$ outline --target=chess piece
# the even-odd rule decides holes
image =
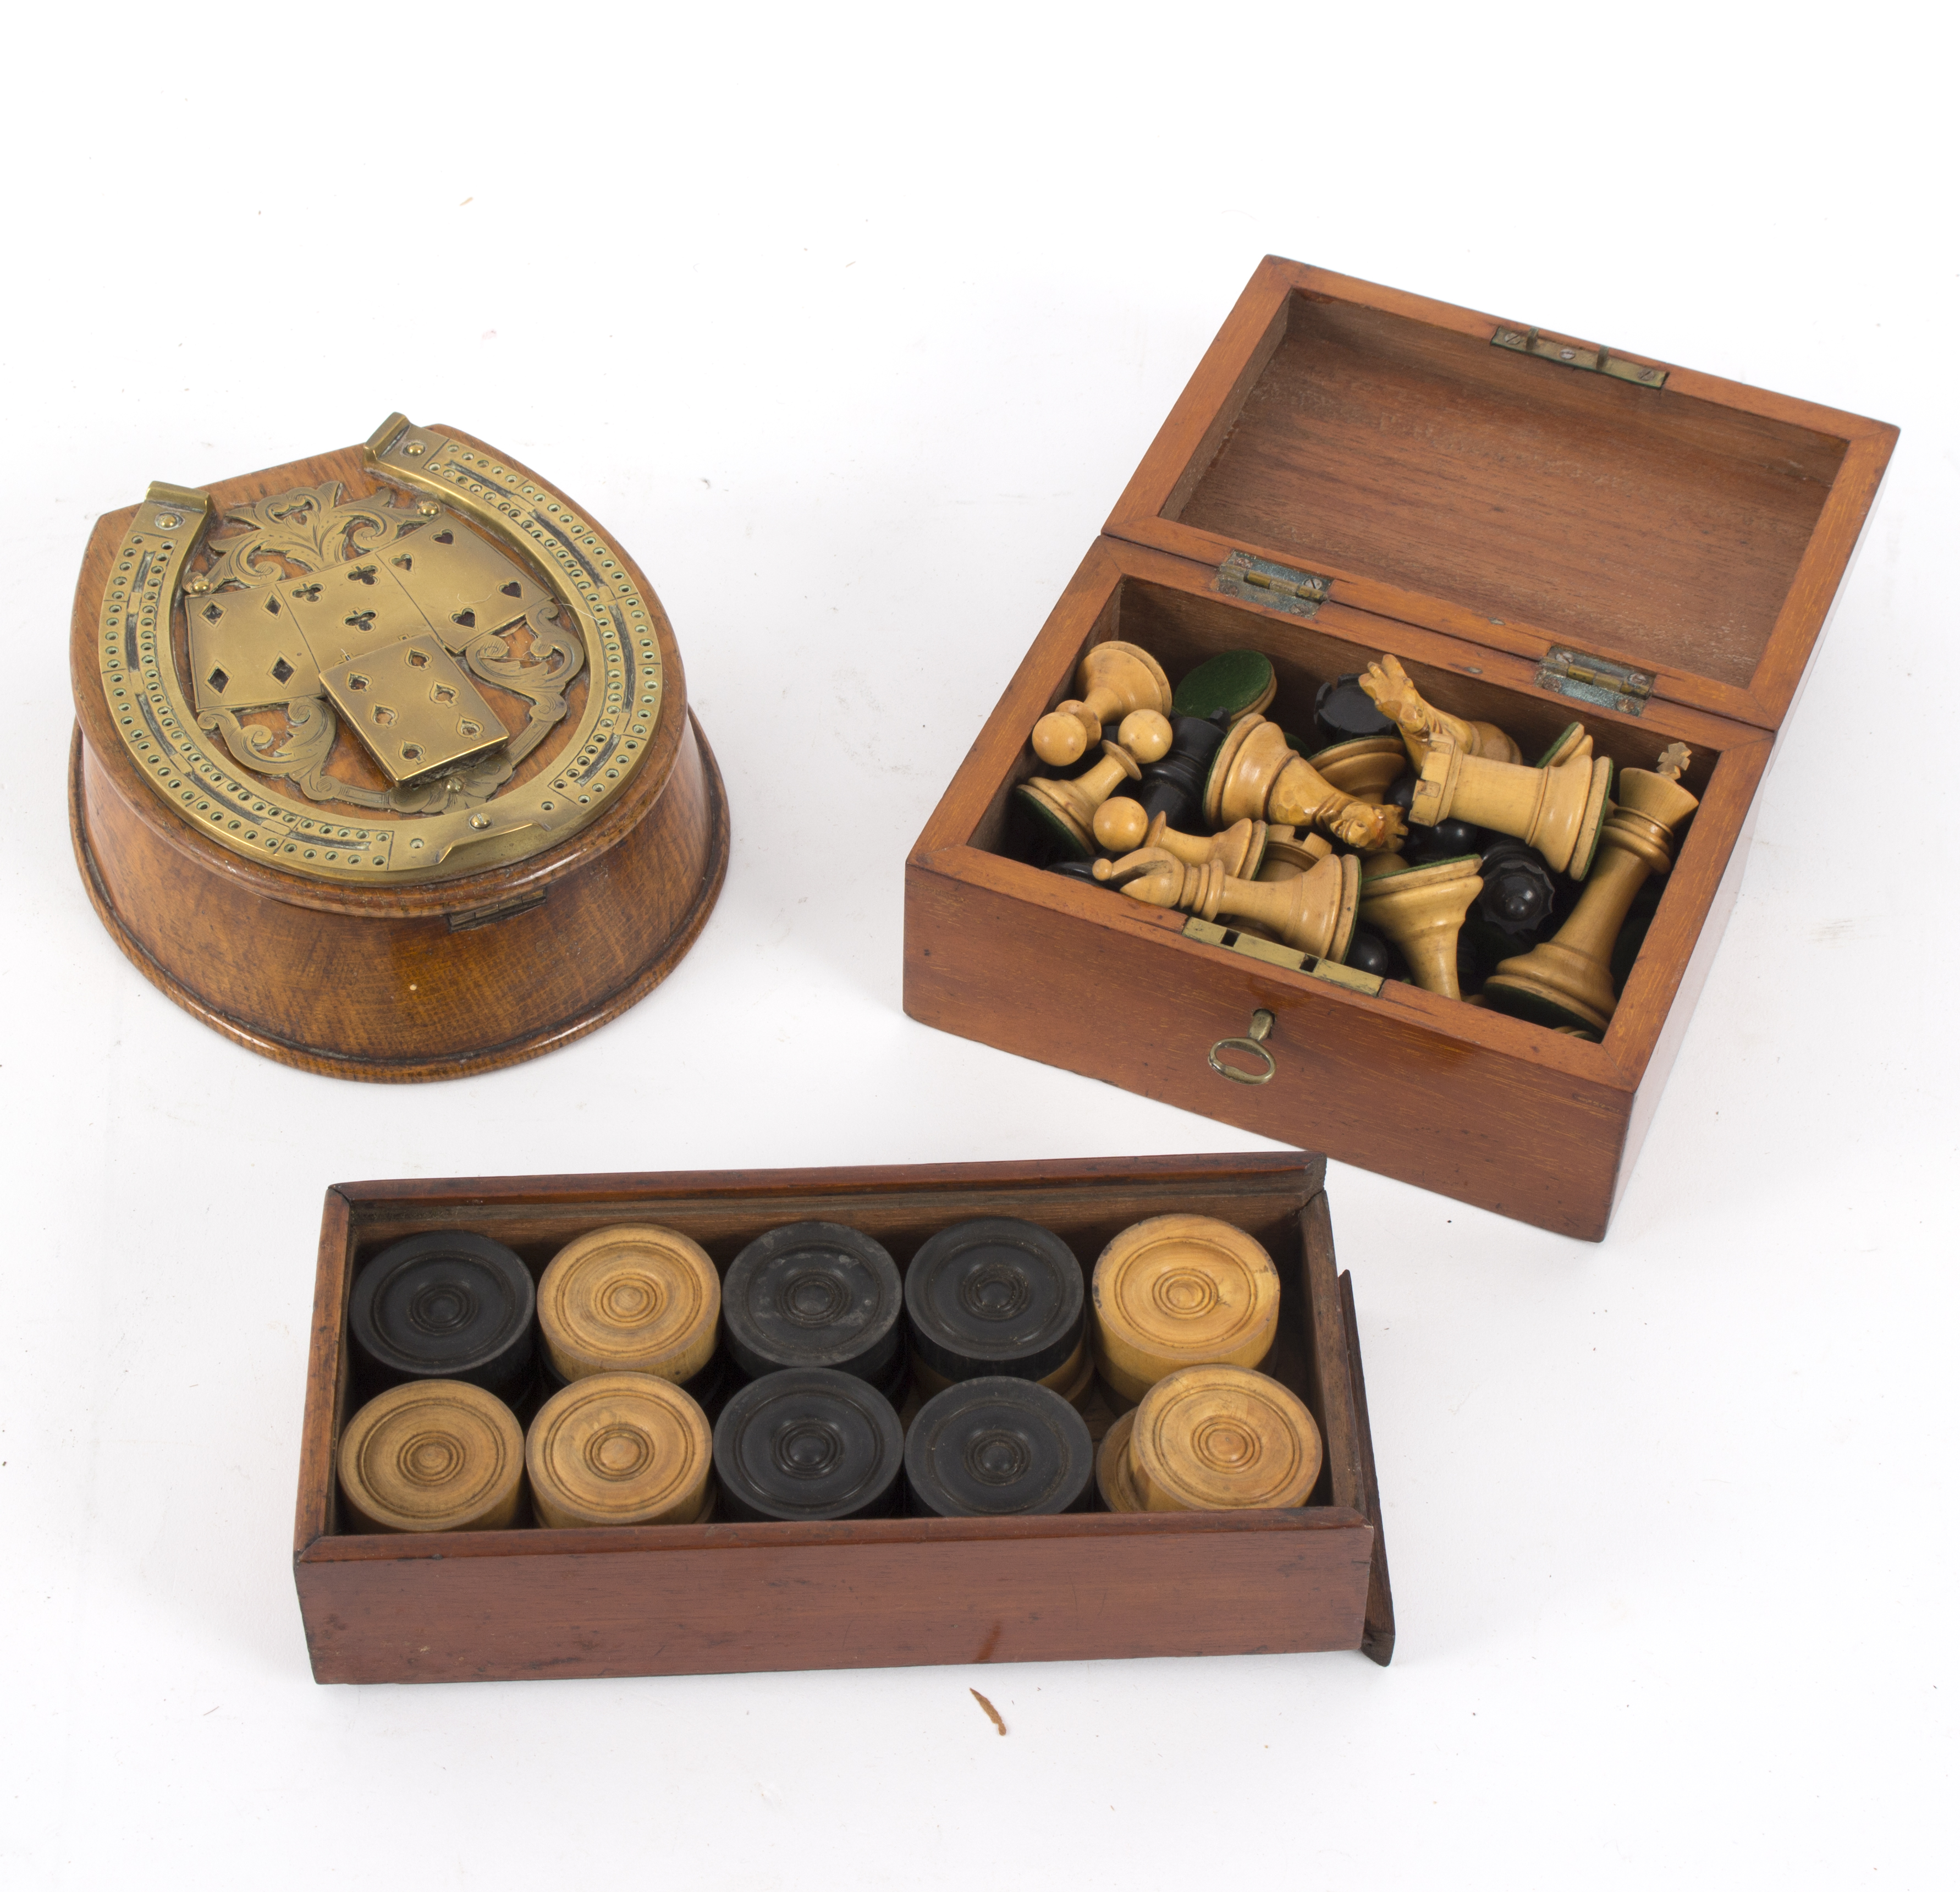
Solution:
[[[1404,849],[1411,865],[1424,865],[1435,860],[1459,858],[1466,855],[1481,855],[1485,850],[1485,836],[1469,823],[1452,817],[1427,827],[1417,827],[1410,833],[1409,844]]]
[[[1473,856],[1420,866],[1376,878],[1367,884],[1360,909],[1367,922],[1398,948],[1419,986],[1452,999],[1462,998],[1457,967],[1457,936],[1465,915],[1482,887],[1477,858]]]
[[[1103,758],[1078,776],[1058,780],[1036,777],[1020,785],[1015,792],[1022,805],[1033,812],[1063,850],[1084,858],[1095,852],[1091,824],[1096,811],[1125,780],[1141,780],[1142,763],[1156,761],[1169,752],[1172,733],[1166,719],[1153,710],[1132,711],[1121,724],[1116,742],[1102,742]]]
[[[517,1521],[524,1472],[524,1438],[516,1417],[501,1400],[478,1387],[455,1381],[425,1380],[399,1384],[367,1403],[344,1427],[336,1459],[346,1524],[355,1531],[390,1533],[504,1529]]]
[[[1357,925],[1344,963],[1352,969],[1384,979],[1389,975],[1392,962],[1386,942],[1369,928]]]
[[[1360,858],[1360,875],[1363,886],[1385,875],[1408,871],[1411,863],[1398,851],[1367,855]]]
[[[1446,728],[1465,754],[1515,765],[1522,762],[1522,753],[1514,740],[1494,724],[1461,718],[1434,707],[1422,696],[1398,659],[1386,654],[1360,676],[1360,687],[1398,728],[1411,763],[1421,770],[1433,729]]]
[[[1278,882],[1248,882],[1228,875],[1215,859],[1188,866],[1161,849],[1144,849],[1112,862],[1096,863],[1096,876],[1145,903],[1183,910],[1212,921],[1222,912],[1252,922],[1269,936],[1312,957],[1341,962],[1351,937],[1360,896],[1360,863],[1354,855],[1328,856],[1308,872]]]
[[[1349,673],[1322,684],[1316,694],[1313,713],[1314,724],[1321,747],[1342,745],[1353,741],[1389,737],[1400,741],[1393,718],[1384,715],[1361,686],[1360,673]]]
[[[1385,801],[1387,788],[1408,770],[1408,756],[1399,735],[1356,738],[1325,748],[1308,758],[1310,765],[1332,786],[1363,801],[1379,803]]]
[[[630,1371],[654,1374],[679,1384],[692,1381],[708,1367],[715,1352],[721,1299],[720,1276],[705,1250],[677,1230],[647,1225],[610,1226],[578,1237],[559,1251],[546,1269],[538,1288],[539,1327],[549,1367],[567,1383],[600,1372]]]
[[[355,1280],[348,1304],[348,1331],[353,1354],[371,1387],[419,1379],[464,1381],[511,1402],[522,1397],[533,1374],[535,1295],[532,1277],[520,1257],[501,1244],[467,1231],[430,1231],[393,1243],[364,1265]]]
[[[730,1264],[723,1290],[724,1323],[728,1352],[737,1369],[752,1380],[786,1368],[837,1370],[876,1386],[889,1386],[903,1365],[903,1289],[897,1266],[883,1244],[861,1231],[830,1221],[807,1220],[778,1226],[749,1243]]]
[[[1088,1428],[1082,1416],[1057,1394],[1022,1378],[989,1376],[964,1381],[928,1400],[912,1424],[904,1449],[909,1512],[914,1516],[978,1517],[1052,1515],[1088,1509],[1096,1454]]]
[[[1477,915],[1485,924],[1515,941],[1535,935],[1551,916],[1556,890],[1554,883],[1538,856],[1525,842],[1505,837],[1484,850],[1480,871],[1484,885],[1477,902]]]
[[[1225,735],[1225,723],[1217,720],[1175,715],[1170,719],[1173,737],[1169,751],[1156,762],[1145,763],[1134,797],[1149,817],[1162,812],[1170,825],[1189,833],[1201,824],[1204,785],[1214,757]]]
[[[1650,875],[1657,878],[1671,871],[1678,828],[1698,806],[1698,799],[1680,786],[1678,779],[1691,758],[1686,746],[1675,742],[1665,750],[1653,770],[1627,769],[1620,773],[1618,803],[1604,824],[1598,861],[1570,917],[1553,938],[1499,966],[1483,989],[1491,1006],[1553,1028],[1604,1033],[1618,1002],[1608,967],[1618,934],[1636,896]]]
[[[1593,753],[1592,738],[1580,723],[1574,722],[1567,725],[1535,765],[1542,769],[1552,768],[1576,758],[1591,759]]]
[[[1172,694],[1168,680],[1156,659],[1136,645],[1113,640],[1094,645],[1080,661],[1076,680],[1080,700],[1066,700],[1036,723],[1031,740],[1038,757],[1053,767],[1067,767],[1079,759],[1091,743],[1101,740],[1103,725],[1140,709],[1166,715],[1172,709]]]
[[[1478,827],[1524,840],[1538,851],[1554,871],[1567,871],[1575,881],[1586,879],[1596,846],[1613,774],[1610,760],[1575,751],[1566,760],[1549,768],[1531,769],[1467,753],[1447,728],[1434,728],[1420,772],[1410,812],[1411,822],[1429,827],[1453,817]]]
[[[1276,1379],[1236,1365],[1191,1366],[1161,1379],[1147,1391],[1138,1406],[1128,1441],[1129,1477],[1146,1510],[1152,1511],[1289,1508],[1305,1503],[1319,1477],[1324,1453],[1319,1427],[1303,1400]]]
[[[1186,674],[1177,685],[1172,707],[1174,715],[1201,718],[1220,718],[1227,726],[1247,714],[1266,709],[1277,692],[1277,679],[1271,661],[1263,653],[1254,651],[1230,651],[1210,658]]]
[[[1287,824],[1271,824],[1266,827],[1264,851],[1256,871],[1249,876],[1242,871],[1227,869],[1238,873],[1238,877],[1271,882],[1293,878],[1309,872],[1332,852],[1332,844],[1323,836],[1309,830],[1303,833]]]
[[[1208,840],[1171,829],[1163,814],[1147,817],[1141,804],[1129,797],[1116,796],[1106,801],[1096,811],[1091,829],[1098,846],[1110,855],[1123,855],[1144,848],[1158,848],[1188,865],[1198,865],[1216,858],[1227,874],[1238,878],[1255,878],[1267,850],[1268,830],[1266,823],[1242,820]]]
[[[525,1462],[539,1521],[553,1529],[698,1522],[711,1502],[712,1435],[704,1413],[688,1395],[667,1379],[646,1374],[616,1371],[581,1377],[546,1400],[532,1422],[526,1441]]]
[[[728,1515],[744,1520],[815,1521],[887,1516],[897,1507],[904,1460],[903,1435],[896,1412],[883,1394],[852,1375],[819,1368],[774,1372],[742,1388],[731,1398],[714,1429],[714,1467]]]
[[[1125,1229],[1109,1244],[1096,1264],[1092,1280],[1092,1339],[1099,1374],[1121,1402],[1138,1401],[1158,1381],[1187,1365],[1215,1362],[1252,1366],[1265,1358],[1272,1345],[1279,1314],[1280,1278],[1266,1250],[1249,1234],[1216,1218],[1173,1213],[1146,1220]]]
[[[1086,1323],[1083,1273],[1072,1249],[1059,1236],[1033,1223],[1010,1217],[982,1217],[942,1228],[918,1249],[905,1274],[904,1295],[915,1373],[922,1387],[931,1374],[940,1387],[969,1380],[1003,1376],[1050,1384],[1058,1372],[1069,1386],[1080,1374]]]
[[[1218,749],[1207,782],[1204,804],[1204,820],[1215,830],[1246,817],[1297,826],[1312,825],[1349,846],[1367,851],[1389,849],[1403,837],[1403,822],[1397,811],[1359,800],[1335,787],[1290,747],[1279,726],[1253,714],[1233,727]]]

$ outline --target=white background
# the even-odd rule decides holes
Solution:
[[[676,1887],[1165,1885],[1252,1872],[1304,1887],[1949,1885],[1954,1723],[1953,741],[1957,299],[1948,21],[1933,7],[849,8],[332,8],[46,7],[11,22],[6,116],[5,842],[5,1262],[0,1264],[0,1857],[20,1886],[540,1886],[602,1869]],[[315,1687],[288,1565],[307,1327],[322,1187],[357,1177],[1027,1157],[1248,1147],[1233,1130],[922,1028],[899,1011],[901,860],[912,837],[1256,261],[1268,250],[1896,422],[1905,430],[1862,557],[1771,780],[1734,919],[1609,1239],[1580,1246],[1344,1167],[1329,1179],[1341,1260],[1355,1276],[1402,1639],[1389,1671],[1352,1655],[422,1688]],[[68,594],[91,521],[161,478],[195,485],[360,439],[392,407],[481,435],[564,486],[629,546],[662,592],[733,799],[727,888],[692,957],[620,1022],[537,1064],[446,1087],[364,1088],[291,1072],[236,1049],[172,1007],[121,958],[85,903],[65,834]]]

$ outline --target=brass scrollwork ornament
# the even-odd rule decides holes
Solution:
[[[363,450],[377,490],[352,498],[332,479],[215,510],[205,493],[158,485],[130,525],[103,601],[100,653],[103,687],[130,751],[167,795],[190,797],[218,842],[304,876],[373,882],[440,873],[466,846],[473,862],[522,857],[571,834],[608,804],[647,751],[661,710],[661,661],[648,603],[590,524],[514,467],[392,415]],[[589,674],[579,729],[553,769],[519,773],[569,712],[568,690]]]
[[[68,790],[72,833],[85,886],[103,922],[143,975],[207,1024],[270,1057],[329,1074],[396,1082],[460,1075],[539,1055],[606,1021],[651,989],[693,943],[718,894],[729,849],[726,801],[711,754],[689,709],[673,627],[632,557],[566,495],[482,441],[393,415],[365,442],[196,489],[155,484],[140,504],[99,520],[84,556],[70,641],[78,725]]]

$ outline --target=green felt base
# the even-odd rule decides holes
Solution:
[[[1258,651],[1235,651],[1222,653],[1205,661],[1187,674],[1177,686],[1172,703],[1173,715],[1204,718],[1221,712],[1235,717],[1269,702],[1276,685],[1271,660]]]

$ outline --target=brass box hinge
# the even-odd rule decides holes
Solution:
[[[1554,647],[1547,652],[1534,675],[1533,682],[1538,687],[1573,699],[1590,702],[1636,716],[1641,715],[1653,692],[1655,675],[1606,658],[1592,657],[1565,647]]]
[[[1614,356],[1605,347],[1589,348],[1581,344],[1545,337],[1535,327],[1529,329],[1500,326],[1491,337],[1491,346],[1532,355],[1564,365],[1602,374],[1653,390],[1663,387],[1668,377],[1667,370]]]
[[[1378,995],[1384,983],[1382,978],[1265,940],[1239,932],[1195,916],[1186,921],[1182,935],[1194,941],[1221,947],[1268,964],[1297,971],[1351,992],[1370,996]]]
[[[1233,552],[1220,564],[1214,581],[1214,589],[1271,609],[1303,616],[1312,617],[1328,595],[1331,581],[1325,576],[1293,569],[1241,552]]]

